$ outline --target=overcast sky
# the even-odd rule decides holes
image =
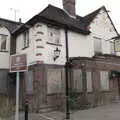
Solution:
[[[15,20],[15,16],[14,12],[15,10],[17,15],[16,18],[17,22],[19,18],[22,18],[22,22],[26,22],[29,19],[36,14],[37,14],[41,11],[49,4],[55,5],[56,6],[62,8],[62,0],[1,0],[0,13],[0,17],[8,19]],[[120,1],[118,0],[76,0],[76,13],[81,16],[88,14],[93,11],[104,5],[106,6],[107,10],[109,10],[112,12],[109,12],[110,15],[119,33],[120,33],[120,12],[119,14],[120,8]]]

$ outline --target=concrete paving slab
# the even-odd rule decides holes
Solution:
[[[71,116],[71,120],[120,120],[120,104],[110,104],[112,105],[100,106],[102,107],[93,108],[86,110],[82,110],[74,112],[72,112]],[[29,119],[27,120],[64,120],[65,118],[65,111],[64,113],[62,112],[55,111],[53,112],[45,113],[39,114],[41,113],[29,113]],[[19,117],[20,119],[18,120],[24,120],[24,113],[20,113],[20,117]],[[13,115],[12,117],[4,119],[0,119],[1,120],[16,120],[13,118],[15,118]]]

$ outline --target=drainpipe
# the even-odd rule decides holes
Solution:
[[[115,43],[115,39],[113,45],[114,43],[114,53],[116,56],[116,51],[115,46],[116,48]]]
[[[70,116],[69,105],[69,75],[68,77],[69,73],[69,55],[68,51],[69,53],[68,44],[68,32],[66,28],[65,30],[65,34],[66,48],[66,59],[65,68],[66,82],[66,120],[70,120]]]
[[[87,93],[87,85],[86,72],[86,68],[85,63],[83,63],[81,64],[82,74],[82,79],[83,85],[82,83],[83,87],[83,104],[85,105],[87,101],[86,99]]]

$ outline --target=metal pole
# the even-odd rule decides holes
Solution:
[[[16,20],[16,14],[17,10],[14,10],[15,16],[15,22]]]
[[[14,8],[10,8],[10,10],[13,10],[14,14],[14,19],[16,22],[17,16],[17,12],[19,12],[19,10]]]
[[[65,66],[66,78],[66,120],[69,120],[70,118],[69,105],[69,89],[68,91],[69,87],[69,78],[68,80],[69,76],[68,78],[69,73],[68,75],[69,65],[68,66],[69,62],[68,59],[69,61],[69,56],[68,51],[69,53],[68,48],[68,34],[67,30],[65,30],[65,34],[66,44],[66,62]]]
[[[65,68],[66,74],[66,120],[69,120],[70,118],[69,105],[69,92],[68,88],[69,90],[68,81],[68,62],[66,62],[66,68],[65,66],[66,70]]]
[[[82,76],[83,88],[83,101],[86,102],[86,98],[87,90],[87,85],[86,72],[85,63],[83,63],[82,66]]]
[[[19,120],[19,72],[17,72],[16,81],[16,107],[15,120]]]
[[[28,100],[25,100],[25,120],[28,120],[28,108],[29,110],[28,105]]]

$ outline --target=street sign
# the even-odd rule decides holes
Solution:
[[[20,84],[19,86],[20,82],[19,84],[20,79],[20,75],[19,72],[27,71],[28,70],[27,63],[27,58],[26,54],[14,54],[16,55],[12,55],[10,59],[10,72],[16,72],[17,73],[16,78],[16,107],[15,120],[19,120],[19,90]]]
[[[17,54],[15,55],[11,55],[10,64],[10,72],[18,72],[27,71],[28,67],[27,66],[27,58],[26,54]]]

